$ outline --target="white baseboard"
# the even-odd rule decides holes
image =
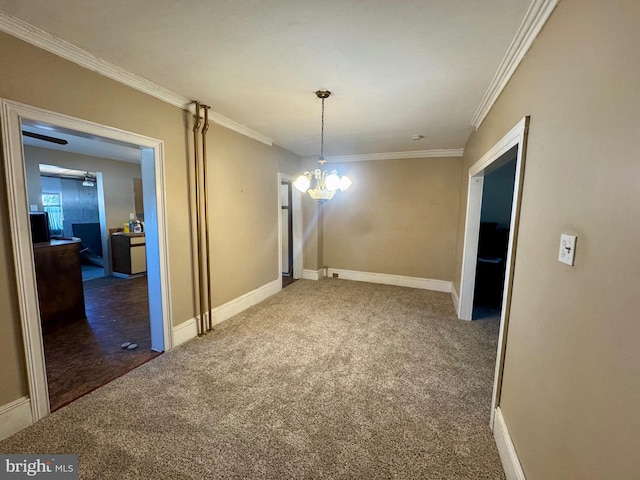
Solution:
[[[315,270],[303,269],[302,276],[303,279],[314,280],[318,280],[323,277],[324,277],[324,269]]]
[[[396,275],[346,270],[329,268],[327,274],[330,279],[336,272],[339,278],[343,279],[367,282],[424,289],[448,293],[451,293],[452,282],[432,279]]]
[[[454,307],[457,317],[460,318],[459,311],[460,313],[460,304],[459,295],[452,282],[451,290],[451,294]]]
[[[282,288],[282,280],[279,278],[273,281],[224,304],[212,310],[212,316],[214,325],[222,322],[279,292]]]
[[[10,403],[0,407],[0,441],[31,425],[33,422],[31,407],[31,402],[28,396],[24,396]]]
[[[216,325],[262,301],[278,292],[282,289],[281,279],[277,279],[224,304],[215,308],[211,311],[212,319],[212,324]],[[197,337],[198,332],[197,321],[197,317],[188,320],[172,328],[172,332],[173,348],[193,338]]]
[[[172,347],[174,348],[196,337],[198,333],[197,319],[195,317],[185,321],[178,325],[172,328]]]
[[[503,416],[499,406],[495,410],[493,433],[502,463],[505,474],[507,480],[526,480],[525,476],[518,457],[510,436]]]

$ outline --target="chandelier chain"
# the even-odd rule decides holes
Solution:
[[[321,125],[321,147],[320,160],[324,160],[323,150],[324,144],[324,123],[325,107],[324,102],[325,104],[325,98],[322,98],[322,104]]]

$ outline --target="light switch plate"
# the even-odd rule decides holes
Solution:
[[[572,266],[574,265],[575,250],[577,237],[576,235],[561,234],[560,247],[559,252],[558,261],[566,264]]]

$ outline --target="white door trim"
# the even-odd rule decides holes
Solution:
[[[473,302],[473,297],[475,282],[481,210],[482,199],[484,180],[484,171],[480,171],[477,175],[469,177],[467,203],[463,257],[463,264],[461,276],[459,301],[460,303],[458,309],[460,319],[465,320],[472,320]]]
[[[520,208],[529,121],[528,115],[519,122],[497,143],[469,169],[469,184],[461,281],[460,302],[458,310],[460,319],[471,320],[473,301],[482,197],[482,190],[484,175],[499,166],[495,162],[513,147],[517,146],[516,167],[512,208],[506,263],[504,288],[492,399],[490,424],[493,430],[495,410],[499,403],[504,363],[504,357],[510,309]]]
[[[169,288],[170,283],[168,239],[165,197],[164,160],[164,143],[159,140],[151,140],[152,145],[144,145],[141,154],[141,170],[143,186],[143,202],[145,206],[145,232],[147,275],[149,298],[160,298],[160,304],[150,301],[149,307],[151,338],[151,349],[158,352],[166,351],[172,348],[172,341],[171,300]]]
[[[294,176],[278,173],[277,177],[278,185],[278,199],[277,203],[278,221],[278,279],[281,275],[282,257],[282,207],[281,190],[280,186],[283,181],[289,181],[292,186],[292,205],[293,239],[293,278],[300,279],[303,275],[302,269],[303,263],[303,239],[302,216],[302,193],[293,187]]]
[[[160,252],[159,261],[162,307],[161,318],[156,322],[162,322],[164,335],[164,350],[171,349],[170,300],[165,207],[163,142],[155,139],[4,99],[0,99],[3,155],[8,195],[10,226],[13,248],[20,318],[22,327],[32,416],[34,422],[49,414],[48,392],[37,291],[28,212],[27,189],[21,128],[22,119],[40,122],[153,149],[156,179],[158,246]]]
[[[96,186],[98,203],[99,219],[103,257],[104,276],[112,276],[112,267],[111,254],[109,242],[109,235],[106,217],[106,210],[104,194],[104,189],[103,172],[96,172]]]

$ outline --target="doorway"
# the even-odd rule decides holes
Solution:
[[[113,230],[122,230],[122,222],[134,212],[136,179],[141,176],[140,149],[106,142],[103,138],[84,139],[77,131],[60,131],[53,125],[32,125],[27,128],[23,122],[23,148],[26,171],[34,174],[26,176],[30,216],[46,214],[49,218],[50,245],[34,244],[35,273],[38,290],[50,410],[54,411],[159,355],[151,349],[149,302],[144,255],[145,245],[141,244],[134,250],[142,252],[142,264],[136,276],[115,273],[106,275],[103,251],[103,235],[117,271],[125,270],[119,264],[129,251],[119,255],[117,240],[145,240],[144,232],[134,237],[122,233],[112,234],[101,231],[102,222]],[[144,220],[143,206],[138,206],[133,214]],[[78,260],[82,281],[77,280]],[[24,134],[25,128],[30,132],[35,138]],[[67,250],[68,259],[62,256],[63,249]],[[110,221],[100,222],[102,217],[108,217]]]
[[[35,271],[34,248],[31,235],[27,183],[22,143],[22,125],[35,124],[46,126],[60,132],[75,132],[81,137],[102,139],[105,143],[125,145],[137,148],[139,152],[146,210],[147,282],[146,293],[151,301],[149,307],[151,338],[151,349],[160,352],[171,348],[171,343],[169,314],[170,310],[168,271],[166,253],[166,223],[164,201],[164,185],[163,150],[161,141],[7,100],[1,100],[3,134],[2,138],[7,185],[14,259],[18,288],[18,296],[24,343],[32,418],[34,422],[49,414],[50,410],[48,392],[41,320]],[[105,255],[105,262],[110,262],[108,248]]]
[[[281,233],[282,243],[281,252],[282,266],[281,270],[282,276],[282,287],[284,288],[297,280],[293,277],[293,237],[292,192],[292,185],[290,181],[286,180],[281,180]]]
[[[104,201],[104,190],[98,186],[97,172],[89,170],[92,157],[88,157],[83,169],[75,169],[62,165],[66,159],[56,159],[57,151],[49,149],[47,140],[39,140],[43,137],[62,141],[59,135],[55,137],[40,135],[35,139],[26,136],[23,124],[23,143],[26,171],[34,170],[37,164],[40,177],[38,183],[34,175],[27,175],[27,190],[29,194],[29,210],[31,215],[35,212],[47,212],[51,238],[64,238],[75,237],[81,239],[80,255],[83,282],[94,279],[105,277],[105,267],[103,255],[103,232],[101,228],[101,217],[104,213],[100,206]],[[48,163],[40,163],[38,158],[43,156]],[[43,128],[31,127],[29,133]],[[83,159],[80,155],[75,158]],[[70,155],[68,152],[61,155]]]
[[[278,177],[278,241],[279,255],[278,274],[282,279],[282,287],[284,288],[302,277],[302,267],[303,263],[302,250],[302,205],[301,193],[296,189],[292,188],[293,177],[279,172]]]
[[[517,158],[517,146],[513,147],[485,169],[483,183],[475,282],[473,300],[472,320],[476,320],[496,318],[500,319],[504,289],[508,243],[513,203],[513,197]]]
[[[500,323],[490,418],[490,425],[493,431],[496,409],[499,407],[506,341],[508,330],[515,257],[526,152],[526,146],[529,124],[529,117],[525,117],[469,169],[469,179],[460,291],[457,307],[458,317],[463,320],[472,320],[477,272],[483,196],[483,189],[485,177],[512,161],[515,154],[514,176],[509,226],[502,284],[502,297],[500,307]]]

